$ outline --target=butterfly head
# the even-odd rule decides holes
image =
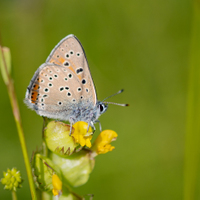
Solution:
[[[98,103],[97,101],[97,107],[100,115],[104,113],[108,108],[108,104],[102,103],[104,102],[99,101]]]

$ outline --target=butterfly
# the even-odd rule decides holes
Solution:
[[[85,121],[95,129],[94,123],[98,121],[99,116],[107,110],[109,102],[98,101],[95,88],[89,68],[86,56],[83,47],[77,37],[71,34],[67,36],[59,42],[51,52],[46,61],[38,68],[30,82],[25,95],[25,102],[29,108],[34,109],[38,115],[50,118],[65,121],[69,121],[71,125],[78,121]],[[123,92],[120,90],[117,94]],[[125,106],[128,104],[120,104]]]

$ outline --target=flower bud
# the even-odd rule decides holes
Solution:
[[[73,153],[78,145],[70,135],[70,125],[62,123],[63,122],[50,121],[52,122],[49,122],[45,129],[44,136],[48,149],[57,154],[61,156],[69,155]]]
[[[56,195],[60,196],[62,193],[62,182],[56,174],[53,174],[52,179],[53,188],[52,192],[54,196],[58,196]]]
[[[75,187],[85,184],[88,181],[90,173],[91,173],[94,167],[95,161],[91,156],[90,152],[82,150],[83,151],[81,151],[70,156],[65,158],[55,155],[57,154],[52,154],[52,161],[58,166],[59,166],[62,172],[63,177],[62,181]]]
[[[21,183],[22,183],[21,175],[19,171],[18,172],[16,168],[12,168],[11,170],[9,169],[7,169],[7,172],[3,172],[4,178],[1,179],[1,183],[6,186],[3,188],[6,189],[17,191],[16,190],[16,189],[22,187]]]
[[[38,188],[45,191],[52,191],[54,187],[53,188],[52,180],[52,176],[55,174],[57,174],[57,176],[61,177],[60,172],[60,171],[59,167],[54,164],[50,159],[43,156],[38,153],[34,155],[34,158],[32,162],[33,170],[33,171]]]

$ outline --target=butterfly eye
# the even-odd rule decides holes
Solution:
[[[104,106],[100,104],[99,106],[100,112],[103,112],[104,108]]]
[[[103,113],[107,110],[108,106],[101,102],[100,101],[98,107],[101,115]]]
[[[105,108],[104,104],[99,104],[99,107],[100,113],[103,113],[105,109]]]

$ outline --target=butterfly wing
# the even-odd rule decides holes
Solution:
[[[90,91],[91,88],[89,84],[87,84],[88,79],[83,75],[83,76],[87,83],[83,83],[83,78],[80,80],[76,73],[66,67],[50,63],[46,63],[41,65],[35,73],[27,89],[25,102],[30,108],[35,110],[39,115],[45,116],[49,118],[64,120],[69,120],[70,117],[75,118],[80,117],[84,109],[91,110],[94,108],[94,101],[92,104],[93,98],[93,91]]]
[[[77,78],[78,78],[80,82],[83,82],[85,88],[89,88],[89,96],[93,98],[91,98],[92,104],[96,105],[97,99],[95,87],[91,76],[86,56],[83,48],[79,40],[73,35],[68,35],[68,36],[61,40],[55,47],[50,54],[46,61],[46,63],[53,63],[71,70],[71,73],[74,73]]]
[[[77,38],[73,35],[69,35],[60,41],[56,47],[52,51],[46,61],[46,63],[42,64],[35,73],[27,89],[26,95],[25,102],[30,108],[34,110],[40,115],[52,118],[64,120],[69,120],[70,117],[75,118],[80,120],[87,117],[89,115],[96,105],[97,100],[96,93],[93,81],[90,72],[85,53],[83,48],[81,44]]]

